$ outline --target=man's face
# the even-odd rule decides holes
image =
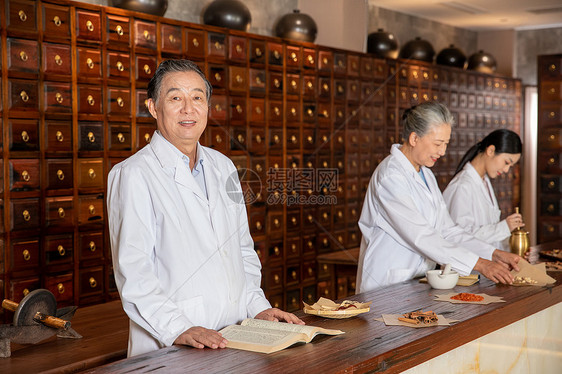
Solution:
[[[207,124],[209,104],[206,97],[206,87],[202,78],[196,72],[190,71],[188,72],[174,72],[166,74],[162,81],[157,102],[149,99],[148,108],[153,117],[157,120],[157,127],[161,134],[171,143],[184,153],[191,152],[201,136]]]

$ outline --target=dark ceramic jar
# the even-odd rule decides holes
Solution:
[[[251,13],[245,4],[238,0],[215,0],[204,10],[203,20],[204,24],[228,28],[236,30],[247,31],[250,29],[251,21]]]
[[[275,28],[275,34],[276,36],[288,39],[310,42],[314,42],[317,34],[317,26],[314,20],[309,15],[302,13],[298,10],[294,10],[293,13],[286,14],[280,19]]]
[[[468,61],[468,65],[467,69],[489,74],[493,74],[496,70],[496,61],[494,57],[490,54],[480,50],[469,57]]]
[[[435,52],[431,44],[427,41],[418,37],[413,40],[408,41],[401,49],[400,52],[399,57],[405,59],[411,59],[429,62],[433,62]]]
[[[451,44],[448,48],[444,48],[444,49],[440,51],[436,58],[436,64],[460,68],[464,68],[466,63],[467,59],[464,53],[458,48]]]
[[[374,54],[378,57],[383,58],[397,58],[399,50],[397,41],[394,35],[390,32],[386,32],[382,29],[378,29],[377,31],[369,34],[368,37],[367,47],[368,53]]]
[[[112,0],[112,6],[120,8],[150,14],[158,16],[163,16],[167,9],[168,4],[168,0]]]

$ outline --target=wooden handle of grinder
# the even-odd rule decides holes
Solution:
[[[4,299],[2,302],[2,307],[5,309],[15,312],[19,305],[19,304],[15,302],[8,299]]]
[[[38,311],[34,317],[35,321],[42,323],[50,327],[67,330],[71,326],[71,322],[52,316],[46,315]],[[20,304],[8,299],[4,299],[2,302],[2,308],[15,312]]]

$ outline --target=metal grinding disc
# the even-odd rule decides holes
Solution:
[[[15,312],[13,322],[14,326],[27,326],[36,324],[33,318],[38,311],[44,314],[54,316],[56,313],[56,300],[53,294],[49,291],[45,289],[37,289],[29,293],[23,298]]]

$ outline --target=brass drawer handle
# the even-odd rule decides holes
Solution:
[[[240,75],[236,75],[235,80],[236,78],[236,82],[240,84],[244,82],[244,80]]]
[[[88,95],[87,100],[88,105],[93,106],[95,105],[95,101],[92,95]]]
[[[553,204],[549,204],[547,208],[547,210],[550,214],[551,213],[554,211],[554,206]]]
[[[323,90],[325,91],[329,91],[329,85],[326,83],[325,82],[322,86]]]
[[[29,251],[30,250],[24,249],[26,250],[23,250],[22,254],[25,261],[29,261],[31,259],[31,255]]]
[[[65,212],[63,208],[61,207],[59,207],[58,210],[58,214],[60,218],[64,218],[65,216]]]
[[[280,55],[279,51],[275,50],[273,53],[275,59],[278,60],[279,60],[280,56]]]
[[[295,280],[297,279],[297,275],[296,271],[293,270],[291,274],[292,279]],[[294,304],[296,301],[293,301]]]
[[[125,106],[124,105],[124,100],[120,97],[118,97],[116,101],[118,106],[121,107]]]
[[[57,171],[57,178],[62,181],[65,177],[64,172],[60,169],[58,170]]]
[[[123,134],[122,133],[118,133],[117,138],[120,143],[124,143],[125,142],[125,138]]]
[[[96,178],[96,174],[94,169],[91,168],[88,170],[88,174],[89,178],[94,179]]]
[[[313,223],[314,219],[312,215],[310,213],[307,217],[307,220],[311,223]]]
[[[124,70],[124,66],[122,62],[120,61],[119,60],[116,64],[117,69],[121,72],[125,71]]]
[[[259,115],[261,115],[262,111],[261,107],[257,106],[255,109],[255,112]]]
[[[65,292],[65,288],[63,284],[62,283],[58,283],[57,285],[57,289],[60,294],[63,294]]]
[[[309,64],[313,65],[315,62],[314,57],[312,55],[309,55],[308,54],[307,59],[309,63]]]
[[[323,246],[327,247],[329,244],[329,242],[327,238],[324,238],[322,242],[323,244]]]
[[[548,115],[549,118],[554,118],[555,116],[555,112],[550,112]]]
[[[256,164],[255,168],[257,172],[262,172],[263,170],[262,166],[260,165],[262,164]]]
[[[143,68],[144,72],[147,74],[151,74],[151,69],[149,65],[147,64],[145,64]]]
[[[313,249],[314,248],[314,244],[310,239],[308,242],[307,240],[307,245],[309,249]]]
[[[240,105],[236,105],[236,106],[235,108],[238,113],[241,114],[243,111],[242,107]]]
[[[549,181],[548,186],[549,189],[551,189],[555,188],[556,185],[554,181]]]
[[[89,142],[94,143],[96,139],[95,140],[95,136],[93,132],[88,132],[87,136],[89,141]]]
[[[58,27],[59,26],[63,23],[62,22],[59,16],[54,16],[53,21],[55,25],[56,26]]]
[[[94,26],[93,24],[89,19],[86,23],[86,27],[88,31],[93,32],[94,30]]]
[[[369,64],[365,65],[365,67],[366,71],[370,72],[372,69],[371,65]]]
[[[23,10],[19,10],[18,14],[19,18],[22,22],[25,22],[27,20],[27,16],[25,12]]]
[[[197,47],[199,46],[199,42],[197,38],[193,38],[192,42],[193,46]]]
[[[237,53],[241,53],[243,50],[243,48],[239,45],[237,44],[235,48]]]
[[[292,217],[291,219],[291,223],[294,225],[297,225],[298,222],[296,217]]]
[[[150,143],[151,137],[149,133],[145,133],[144,136],[146,143]]]
[[[216,72],[214,76],[216,81],[219,82],[222,80],[222,75],[221,77],[220,73]]]
[[[314,115],[314,111],[312,109],[308,108],[307,111],[307,113],[309,117],[313,117]]]
[[[148,30],[144,30],[143,33],[143,37],[144,35],[145,40],[148,40],[146,41],[150,40],[150,36],[151,36]]]
[[[27,102],[29,100],[29,96],[28,95],[25,91],[21,91],[20,94],[20,96],[23,102]]]
[[[555,162],[555,157],[554,159],[553,157],[549,159],[548,162],[549,165],[553,165]]]
[[[223,46],[222,44],[217,41],[214,44],[215,49],[218,50],[222,50]]]
[[[281,87],[280,86],[280,82],[276,77],[274,80],[274,86],[277,88]]]
[[[21,174],[22,178],[25,182],[29,182],[31,177],[28,171],[27,170],[23,170]]]
[[[25,288],[22,292],[22,293],[24,297],[28,295],[26,294],[29,294],[30,290],[27,288]]]
[[[60,256],[62,257],[64,256],[66,252],[64,247],[62,245],[58,245],[57,250]],[[64,291],[64,288],[63,289]]]
[[[260,48],[255,48],[255,54],[257,57],[261,57],[262,56],[262,52]]]
[[[255,142],[259,144],[263,143],[262,142],[262,139],[260,135],[258,133],[255,137]]]
[[[325,211],[322,215],[323,219],[326,220],[328,219],[328,215]]]
[[[121,25],[117,25],[116,28],[116,32],[119,36],[123,36],[124,32],[123,27]]]
[[[291,141],[293,144],[297,144],[298,140],[296,136],[294,135],[291,136]]]
[[[293,89],[297,89],[298,85],[296,81],[294,80],[291,81],[291,87],[292,85]]]
[[[30,214],[28,210],[24,210],[22,213],[22,215],[25,221],[29,221],[31,218]]]
[[[553,233],[555,231],[554,226],[550,225],[548,225],[547,230],[549,233]]]
[[[275,227],[278,228],[280,227],[280,221],[278,219],[274,219],[274,220],[273,222]]]
[[[242,134],[238,134],[237,137],[237,138],[240,143],[244,143],[245,139],[243,135]]]
[[[60,55],[56,55],[55,58],[55,63],[60,66],[63,64],[62,57],[61,59]]]
[[[323,57],[322,62],[324,65],[327,65],[328,63],[329,62],[327,57]]]
[[[274,107],[274,112],[276,116],[280,116],[281,113],[279,108],[278,107]]]
[[[95,209],[94,205],[89,205],[88,210],[90,214],[91,215],[95,214]]]
[[[175,44],[176,44],[176,40],[177,41],[174,35],[170,34],[168,38],[170,42],[170,43]]]
[[[549,67],[549,71],[552,72],[554,72],[557,68],[555,64],[551,64]]]
[[[220,112],[222,111],[222,107],[218,104],[215,105],[215,110],[216,112]]]
[[[91,252],[95,252],[96,250],[96,245],[94,241],[90,241],[89,244],[89,248]]]
[[[310,81],[308,81],[306,85],[307,85],[307,88],[311,90],[312,88],[313,90],[313,83]]]
[[[275,274],[274,277],[274,281],[277,285],[280,281],[280,278],[278,274]]]
[[[55,135],[58,142],[62,142],[64,140],[64,136],[62,132],[61,131],[57,131]]]
[[[86,63],[86,64],[89,69],[93,69],[95,64],[94,63],[92,59],[91,58],[87,58]]]
[[[337,65],[339,66],[337,67],[343,68],[345,66],[343,60],[338,60]]]
[[[262,82],[259,76],[256,76],[255,81],[257,85],[261,85],[262,83]]]
[[[27,132],[27,131],[23,130],[25,131],[22,131],[21,136],[23,142],[27,143],[29,140],[29,136]]]
[[[275,144],[279,144],[280,140],[280,137],[278,135],[274,135],[273,140]]]
[[[274,253],[277,257],[280,253],[280,250],[278,246],[275,246],[274,249]]]
[[[297,115],[297,111],[296,108],[292,107],[294,108],[291,108],[291,113],[294,117],[295,116]]]
[[[338,219],[339,217],[340,219],[343,218],[343,213],[341,210],[337,212]]]
[[[94,277],[90,277],[89,280],[89,284],[91,288],[96,288],[97,284],[97,282]]]
[[[261,230],[262,229],[262,225],[260,221],[257,221],[255,226],[257,230]]]
[[[64,100],[63,96],[62,95],[62,94],[57,92],[55,95],[55,100],[56,98],[57,103],[62,104],[62,103]]]
[[[298,61],[298,58],[296,53],[294,52],[292,52],[290,56],[293,61],[296,62]]]

